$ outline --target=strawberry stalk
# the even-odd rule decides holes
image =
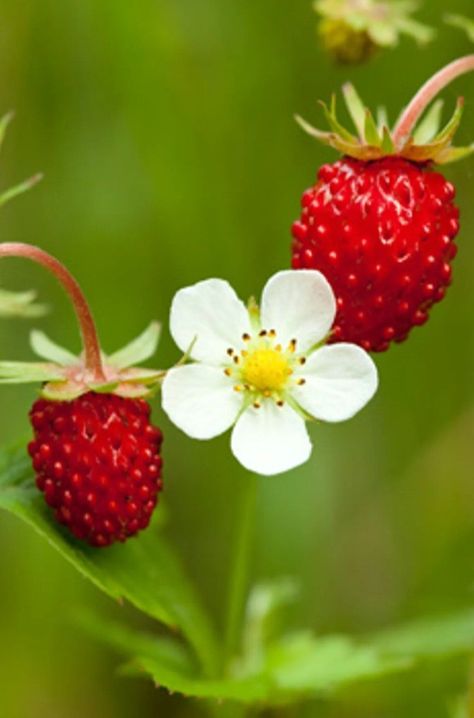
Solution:
[[[403,146],[407,139],[411,134],[416,124],[426,108],[433,99],[448,85],[453,81],[462,75],[474,70],[474,53],[467,56],[457,59],[439,71],[424,84],[416,94],[403,112],[394,130],[392,137],[396,146]]]
[[[0,257],[15,257],[28,259],[44,267],[55,276],[68,295],[72,302],[78,322],[84,348],[85,367],[91,372],[97,382],[102,382],[106,379],[103,367],[100,346],[96,326],[88,303],[77,281],[61,262],[38,247],[22,243],[1,243],[0,248]]]

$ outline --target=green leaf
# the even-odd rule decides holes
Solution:
[[[143,333],[124,347],[108,357],[108,363],[118,368],[124,368],[141,363],[151,357],[155,352],[159,341],[161,330],[161,325],[157,322],[152,322]]]
[[[426,113],[422,121],[418,125],[413,136],[414,144],[421,145],[432,141],[437,134],[440,126],[443,106],[443,100],[438,99],[434,102]]]
[[[64,348],[54,342],[43,332],[39,330],[33,330],[30,334],[30,344],[33,352],[42,358],[60,365],[64,366],[77,364],[78,358]]]
[[[153,526],[139,536],[122,545],[116,545],[103,549],[96,549],[76,540],[54,520],[52,513],[35,487],[30,465],[25,449],[5,450],[0,453],[0,506],[14,514],[31,526],[44,538],[86,578],[111,597],[119,601],[125,599],[145,613],[171,628],[180,630],[195,650],[206,672],[212,673],[216,670],[218,647],[211,626],[179,562],[161,534]]]
[[[360,140],[364,142],[365,115],[366,109],[362,100],[353,85],[348,82],[343,85],[342,90],[347,108],[356,128]]]
[[[46,305],[35,304],[36,293],[32,291],[18,293],[0,289],[0,317],[8,317],[17,316],[27,318],[33,318],[43,316],[47,311]]]
[[[61,372],[55,365],[43,363],[25,362],[0,361],[0,383],[32,383],[61,380],[63,378]]]
[[[307,632],[298,632],[288,636],[272,647],[268,655],[267,668],[279,689],[287,694],[316,694],[332,691],[349,683],[376,678],[411,667],[411,659],[386,657],[379,654],[375,648],[369,645],[358,645],[345,636],[315,637]]]
[[[149,675],[157,686],[162,686],[170,691],[197,698],[208,698],[218,700],[233,700],[249,704],[268,700],[270,693],[270,688],[265,677],[252,676],[240,678],[204,679],[200,676],[192,659],[182,646],[175,641],[166,640],[161,637],[139,632],[109,621],[97,618],[81,621],[87,630],[102,641],[113,647],[126,659],[125,672],[130,675],[142,677],[144,672]]]
[[[457,613],[435,618],[416,620],[401,627],[384,631],[372,637],[371,644],[386,655],[403,658],[409,657],[418,659],[437,658],[466,653],[470,653],[474,647],[474,609],[470,609]]]

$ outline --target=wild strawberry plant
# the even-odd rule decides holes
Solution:
[[[271,707],[285,708],[314,697],[327,700],[349,684],[409,671],[429,661],[470,653],[474,640],[474,611],[470,609],[437,620],[426,618],[366,636],[316,635],[307,630],[282,628],[282,610],[298,597],[292,579],[246,586],[257,474],[275,475],[309,460],[312,449],[306,423],[316,420],[333,423],[349,419],[369,402],[378,388],[377,368],[367,351],[381,351],[393,340],[402,340],[436,300],[440,300],[448,283],[458,220],[453,187],[430,166],[468,154],[472,148],[453,149],[451,141],[460,119],[461,103],[445,129],[438,132],[439,104],[435,104],[413,134],[412,129],[427,105],[449,80],[474,68],[472,55],[448,66],[428,82],[405,111],[392,132],[383,121],[378,127],[350,85],[344,91],[358,132],[355,136],[340,126],[333,107],[326,112],[331,132],[308,131],[342,152],[344,158],[320,171],[317,185],[304,195],[302,219],[294,226],[294,269],[277,273],[266,282],[260,301],[242,302],[226,280],[212,278],[179,290],[171,304],[170,331],[183,356],[169,369],[139,367],[155,355],[160,328],[156,322],[122,349],[106,355],[100,344],[92,313],[78,282],[60,261],[35,245],[0,243],[0,258],[16,257],[31,260],[51,272],[63,286],[75,309],[84,350],[77,357],[36,329],[31,333],[31,346],[41,362],[0,361],[0,381],[11,384],[27,382],[40,385],[30,413],[33,438],[0,453],[0,506],[23,520],[54,546],[84,577],[113,599],[125,600],[156,622],[156,631],[143,632],[84,612],[82,626],[122,654],[128,674],[147,675],[158,685],[193,698],[205,698],[212,716],[218,714],[220,702],[227,701],[230,716]],[[163,532],[158,499],[172,473],[173,455],[167,455],[163,470],[160,401],[156,401],[152,420],[150,404],[158,395],[170,420],[190,438],[208,440],[232,428],[231,452],[248,472],[243,476],[244,506],[225,633],[222,637]],[[40,314],[30,295],[6,294],[4,314]],[[458,703],[456,716],[464,715],[465,703]]]

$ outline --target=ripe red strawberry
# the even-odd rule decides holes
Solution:
[[[116,541],[123,541],[148,526],[162,486],[160,449],[162,441],[162,433],[150,423],[150,407],[143,399],[126,399],[110,394],[97,394],[89,392],[71,401],[51,401],[40,399],[34,403],[30,415],[35,437],[28,447],[36,474],[36,484],[44,494],[47,504],[52,507],[59,522],[65,524],[76,537],[98,547],[106,546]]]
[[[451,264],[457,250],[454,240],[459,230],[459,212],[454,203],[455,188],[433,169],[433,164],[452,161],[468,154],[473,148],[455,148],[450,145],[461,118],[463,102],[459,100],[453,117],[443,130],[438,131],[441,104],[436,102],[413,134],[413,125],[441,86],[458,74],[474,68],[474,56],[453,63],[428,82],[408,107],[394,131],[390,132],[382,120],[378,127],[350,84],[343,87],[346,102],[359,136],[352,135],[340,125],[336,117],[334,99],[330,109],[324,109],[332,131],[323,133],[298,120],[307,132],[342,152],[343,158],[331,165],[325,165],[319,170],[317,184],[303,194],[301,219],[293,224],[292,266],[296,269],[309,268],[320,270],[331,284],[337,297],[338,310],[330,341],[353,341],[370,351],[385,351],[392,341],[402,342],[413,327],[427,322],[430,308],[444,297],[451,280]]]
[[[54,343],[39,331],[32,332],[32,349],[47,362],[0,362],[0,383],[42,382],[41,398],[34,403],[30,415],[35,437],[28,447],[36,475],[36,483],[59,522],[67,526],[73,535],[97,547],[107,546],[117,541],[124,541],[148,526],[162,488],[160,451],[162,442],[161,431],[150,423],[150,407],[145,400],[159,383],[163,372],[129,366],[149,358],[155,351],[159,336],[159,325],[154,323],[129,345],[107,357],[100,348],[92,314],[77,282],[60,262],[35,246],[15,243],[2,243],[0,247],[0,257],[11,256],[28,258],[46,267],[57,277],[71,298],[79,321],[84,347],[83,353],[77,357]]]

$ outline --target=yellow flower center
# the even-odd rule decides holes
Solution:
[[[262,348],[249,352],[245,357],[242,366],[242,376],[245,383],[259,391],[264,392],[269,392],[281,390],[292,372],[287,359],[281,352],[276,349],[268,348]]]

